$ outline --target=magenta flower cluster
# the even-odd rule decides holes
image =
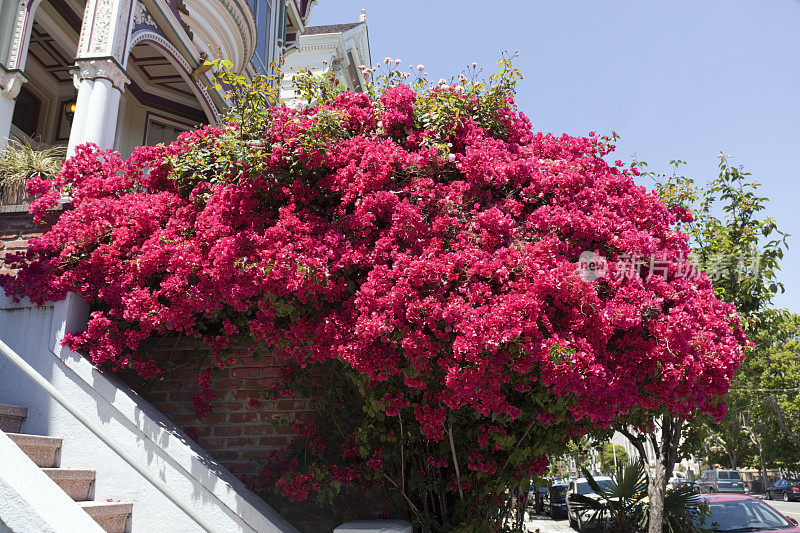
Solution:
[[[403,412],[415,417],[428,440],[445,439],[448,412],[470,408],[488,421],[513,420],[531,406],[514,399],[544,385],[553,404],[563,399],[564,413],[543,410],[536,419],[543,427],[565,418],[601,427],[636,408],[688,415],[701,411],[721,416],[725,406],[719,402],[744,356],[745,341],[734,307],[716,300],[707,276],[681,277],[668,268],[664,275],[615,276],[585,281],[576,268],[584,250],[607,257],[611,270],[620,257],[663,257],[679,259],[688,256],[687,236],[673,229],[677,216],[633,180],[635,170],[607,164],[604,158],[613,148],[593,134],[585,138],[534,133],[528,119],[508,106],[496,112],[500,130],[483,125],[480,116],[460,115],[444,129],[428,129],[430,106],[418,106],[421,96],[400,84],[377,98],[348,92],[319,108],[275,110],[262,139],[238,141],[235,126],[209,127],[183,135],[168,147],[140,147],[127,161],[89,145],[81,147],[55,180],[31,179],[28,189],[40,197],[31,207],[38,218],[47,218],[58,200],[67,195],[72,202],[42,237],[32,241],[18,276],[2,280],[7,292],[42,303],[75,291],[93,307],[87,330],[68,339],[97,363],[132,369],[149,378],[160,370],[137,355],[138,345],[149,336],[177,333],[202,339],[217,352],[220,367],[236,363],[230,348],[249,338],[258,347],[304,365],[336,358],[387,392],[380,405],[390,417]],[[469,111],[474,94],[439,86],[424,98],[447,97]],[[477,442],[467,468],[488,473],[497,468]],[[211,375],[199,376],[204,391],[197,402],[200,412],[213,397]],[[339,122],[335,136],[318,134],[331,119]],[[221,163],[221,146],[239,146]],[[379,469],[382,458],[378,453],[369,457],[370,466]],[[201,169],[184,172],[188,160]]]

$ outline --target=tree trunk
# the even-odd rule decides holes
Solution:
[[[677,419],[665,414],[661,420],[661,434],[657,437],[654,432],[649,434],[649,440],[653,447],[655,455],[655,467],[652,474],[649,468],[646,450],[641,438],[633,434],[627,428],[617,429],[634,445],[646,467],[646,471],[648,479],[649,515],[648,533],[662,533],[664,520],[664,500],[667,482],[672,475],[678,452],[684,419]]]
[[[665,467],[662,461],[657,457],[654,474],[648,486],[648,493],[650,504],[650,509],[648,533],[662,533],[663,529],[664,515],[664,500],[668,478]]]
[[[728,450],[726,450],[728,455],[729,455],[729,459],[731,463],[731,469],[736,470],[737,468],[737,461],[736,454]]]
[[[766,489],[770,484],[768,481],[768,476],[766,467],[766,463],[764,457],[763,449],[761,445],[759,445],[758,448],[761,470],[762,474],[763,486],[763,490],[766,491]]]
[[[763,489],[770,485],[768,484],[766,464],[764,457],[763,448],[759,434],[754,426],[751,422],[750,412],[749,411],[745,414],[743,412],[741,418],[743,426],[747,432],[751,440],[756,447],[758,451],[760,463],[762,478],[764,484]]]

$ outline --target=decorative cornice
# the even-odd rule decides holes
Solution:
[[[8,70],[0,64],[0,95],[5,98],[12,100],[16,98],[23,84],[28,81],[26,76],[19,70]]]
[[[141,26],[148,26],[154,28],[158,27],[153,18],[147,10],[144,5],[140,0],[137,0],[135,5],[134,16],[134,27]]]
[[[196,89],[195,96],[204,103],[207,108],[207,114],[210,113],[213,117],[212,122],[220,123],[221,118],[220,114],[206,90],[198,83],[191,79],[191,74],[194,70],[186,60],[170,42],[163,36],[153,31],[145,30],[138,30],[132,37],[130,47],[128,53],[138,44],[142,42],[149,42],[160,48],[166,53],[167,59],[171,61],[178,69],[183,71],[184,80],[188,84]]]
[[[104,58],[76,58],[75,65],[72,69],[74,85],[78,89],[82,80],[86,80],[105,79],[111,82],[113,86],[123,93],[126,84],[131,82],[122,66],[112,57],[106,57]]]

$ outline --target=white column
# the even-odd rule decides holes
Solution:
[[[89,115],[92,90],[95,82],[91,79],[81,79],[77,85],[78,93],[77,92],[76,106],[70,130],[70,135],[68,145],[68,151],[71,156],[74,152],[74,148],[82,142],[83,134],[88,115]]]
[[[113,148],[117,125],[120,97],[126,83],[130,81],[121,66],[112,58],[98,59],[76,60],[77,68],[74,74],[75,85],[78,90],[75,115],[73,120],[68,147],[68,156],[73,155],[76,146],[86,143],[94,143],[102,149]]]
[[[23,74],[19,71],[8,71],[0,66],[0,149],[4,148],[8,139],[12,122],[15,104],[15,100],[20,90],[23,83],[27,80]]]
[[[111,89],[106,104],[108,111],[107,121],[106,124],[110,124],[110,127],[105,127],[104,132],[103,146],[106,146],[110,148],[114,147],[115,140],[118,129],[118,121],[121,97],[121,90]]]

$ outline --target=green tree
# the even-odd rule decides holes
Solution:
[[[688,211],[693,216],[685,218],[678,228],[689,235],[694,261],[713,281],[715,294],[719,299],[736,305],[745,332],[752,339],[760,339],[770,334],[781,322],[783,314],[770,309],[774,296],[784,289],[778,278],[779,265],[787,247],[786,234],[779,230],[774,219],[763,215],[769,199],[758,195],[760,184],[752,181],[751,174],[731,164],[726,156],[720,154],[719,175],[705,187],[698,187],[693,179],[680,175],[678,171],[685,162],[679,160],[673,161],[674,171],[671,175],[646,173],[655,179],[655,189],[661,200],[677,211]],[[655,468],[652,474],[648,473],[651,508],[649,533],[660,532],[663,521],[663,505],[667,482],[677,461],[685,420],[666,412],[649,420],[643,420],[639,427],[651,427],[650,431],[636,433],[624,424],[616,428],[633,443],[643,460],[647,459],[646,448],[649,443],[655,454]],[[725,399],[730,407],[729,412],[720,424],[730,429],[740,426],[759,451],[762,474],[766,478],[763,438],[763,405],[758,404],[759,412],[755,412],[749,401],[752,397],[735,390]],[[755,346],[734,382],[733,388],[745,391],[759,388],[753,378],[759,365],[755,362],[763,356]],[[718,440],[724,443],[732,441],[725,431],[720,431]],[[729,447],[728,455],[735,458],[736,454]],[[702,417],[698,423],[708,423],[708,418]],[[647,164],[637,163],[641,169]]]
[[[581,470],[589,466],[589,454],[590,442],[588,437],[584,436],[576,441],[574,439],[568,442],[567,447],[567,451],[565,455],[566,461],[570,472],[576,476],[579,476]]]
[[[630,462],[628,454],[624,447],[607,442],[604,442],[601,447],[600,453],[601,472],[607,473],[615,471],[618,465],[625,464]]]
[[[769,331],[770,335],[756,341],[760,349],[758,358],[754,358],[749,369],[757,389],[748,395],[752,404],[757,404],[771,430],[764,435],[765,454],[772,465],[796,470],[800,456],[800,405],[800,396],[797,391],[800,386],[800,317],[794,314],[780,313],[778,324]]]

